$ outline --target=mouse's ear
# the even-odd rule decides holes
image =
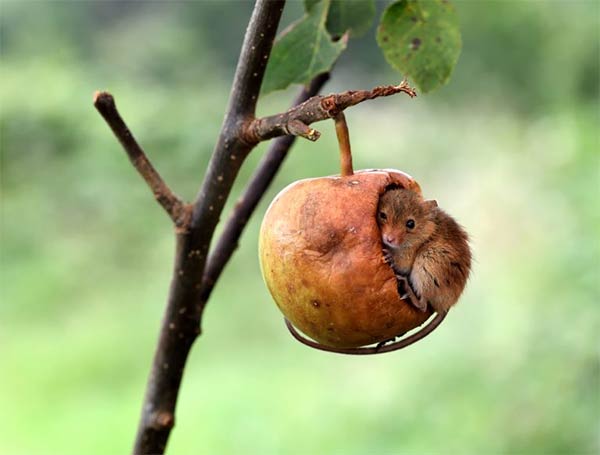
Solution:
[[[426,209],[432,209],[438,207],[438,204],[436,200],[427,200],[423,202]]]

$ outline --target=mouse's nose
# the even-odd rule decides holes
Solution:
[[[390,245],[394,245],[396,243],[393,235],[386,234],[384,237],[385,244],[386,243]]]

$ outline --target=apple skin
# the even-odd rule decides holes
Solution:
[[[259,259],[264,280],[274,300],[285,317],[304,333],[323,345],[342,348],[363,346],[387,340],[419,326],[429,318],[431,312],[421,312],[399,297],[396,279],[392,270],[383,260],[380,231],[376,221],[376,213],[379,197],[389,185],[397,185],[421,193],[419,185],[408,175],[398,170],[363,170],[346,177],[333,176],[297,181],[282,190],[271,203],[262,222],[259,240]]]

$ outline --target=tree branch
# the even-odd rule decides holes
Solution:
[[[185,224],[186,220],[184,206],[183,202],[170,189],[155,169],[123,120],[118,111],[113,97],[110,93],[97,91],[94,95],[94,105],[110,127],[117,138],[122,145],[133,165],[146,182],[151,189],[156,199],[173,221],[177,227]]]
[[[278,26],[285,4],[285,0],[257,0],[255,7],[247,28],[235,74],[229,101],[229,113],[228,117],[241,119],[254,116],[256,106],[262,82]]]
[[[244,40],[230,96],[229,105],[222,128],[202,185],[193,206],[185,206],[189,211],[188,222],[177,231],[177,242],[174,268],[168,300],[148,382],[133,452],[137,454],[163,453],[174,422],[174,413],[184,369],[191,346],[200,333],[201,319],[205,301],[201,297],[201,281],[210,243],[226,200],[243,161],[256,144],[246,142],[241,133],[245,124],[252,121],[265,69],[285,2],[281,0],[257,0]]]
[[[230,102],[216,147],[211,158],[205,178],[196,198],[194,205],[191,225],[192,229],[202,227],[201,242],[207,248],[232,185],[243,162],[256,143],[246,141],[243,133],[246,124],[252,122],[263,77],[285,1],[281,0],[257,0],[245,37],[230,96]]]
[[[390,96],[399,93],[405,93],[412,98],[416,96],[415,90],[411,88],[405,79],[399,85],[379,86],[371,90],[346,91],[342,93],[323,96],[314,96],[302,104],[283,113],[257,119],[246,125],[243,132],[246,142],[255,143],[283,135],[294,134],[315,140],[319,137],[320,133],[307,127],[312,123],[334,117],[347,108],[368,100],[380,97]]]
[[[238,245],[239,239],[249,219],[280,168],[289,150],[296,140],[296,136],[288,135],[276,139],[272,144],[252,176],[243,194],[238,200],[226,224],[217,244],[212,251],[208,259],[204,274],[201,297],[203,301],[207,301],[221,273]],[[294,101],[292,106],[296,106],[318,93],[329,78],[329,73],[324,73],[315,77],[308,88],[302,90]]]

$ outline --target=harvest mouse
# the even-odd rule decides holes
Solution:
[[[425,312],[429,304],[439,314],[444,314],[456,303],[464,288],[470,272],[471,264],[471,253],[466,232],[452,217],[439,208],[435,200],[424,200],[416,193],[410,190],[398,188],[390,188],[380,197],[377,213],[377,221],[381,231],[385,260],[393,269],[398,280],[399,288],[403,287],[414,306]]]

